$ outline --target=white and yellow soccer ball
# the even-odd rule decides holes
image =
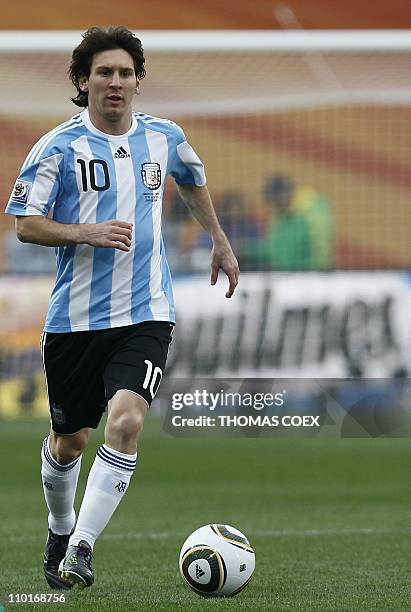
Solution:
[[[236,528],[223,524],[209,524],[194,531],[186,540],[181,549],[179,560],[180,573],[186,583],[195,591],[204,596],[216,597],[231,596],[235,595],[244,589],[250,581],[255,568],[255,555],[254,551],[245,535]]]

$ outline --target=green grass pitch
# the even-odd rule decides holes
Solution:
[[[138,466],[129,491],[95,548],[95,584],[89,590],[66,592],[66,604],[9,605],[4,601],[7,593],[51,593],[42,575],[42,555],[46,532],[46,512],[39,477],[41,440],[48,427],[45,422],[0,422],[1,493],[0,554],[0,602],[9,610],[120,611],[156,611],[185,612],[209,610],[286,611],[392,611],[411,610],[411,505],[410,484],[411,448],[409,439],[232,439],[174,439],[161,434],[161,422],[155,417],[148,419],[141,443]],[[249,587],[233,599],[205,600],[183,585],[178,572],[178,554],[185,537],[196,528],[210,522],[229,523],[245,532],[256,550],[256,571]],[[84,491],[85,479],[102,435],[101,428],[94,436],[84,458],[77,502]]]

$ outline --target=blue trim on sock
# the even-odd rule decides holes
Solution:
[[[108,449],[104,444],[97,450],[97,457],[109,465],[115,467],[120,470],[124,470],[132,472],[135,470],[137,461],[136,459],[130,460],[118,455],[114,450]]]
[[[46,436],[43,442],[43,457],[51,467],[57,471],[62,472],[67,472],[73,469],[77,464],[80,458],[78,458],[73,462],[67,465],[61,465],[56,462],[53,458],[50,452],[49,453],[48,442],[49,436]]]

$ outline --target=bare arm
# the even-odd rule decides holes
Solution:
[[[17,237],[22,242],[27,242],[47,246],[63,246],[73,244],[86,244],[96,247],[114,248],[125,251],[130,251],[132,232],[132,225],[123,221],[111,220],[95,224],[68,224],[60,223],[46,217],[32,215],[34,216],[21,217],[17,216],[15,222]]]
[[[191,185],[178,185],[178,190],[185,203],[197,220],[210,235],[213,242],[211,266],[211,285],[216,284],[220,267],[225,272],[229,280],[229,288],[225,295],[228,299],[232,296],[238,283],[239,269],[237,260],[233,252],[230,244],[218,221],[211,199],[209,192],[206,186],[199,187]]]

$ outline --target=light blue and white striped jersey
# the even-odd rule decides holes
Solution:
[[[95,223],[116,219],[134,224],[131,250],[127,252],[112,248],[97,248],[87,245],[70,245],[56,248],[57,262],[56,282],[51,295],[45,328],[49,332],[63,332],[93,330],[124,326],[149,320],[174,321],[175,314],[170,272],[166,258],[161,230],[162,197],[167,175],[171,174],[178,184],[205,185],[204,166],[188,143],[182,130],[173,122],[133,112],[132,126],[126,134],[115,136],[106,134],[93,127],[87,109],[42,137],[34,146],[25,160],[6,209],[6,213],[19,216],[40,215],[47,216],[51,208],[54,221],[65,223]]]

